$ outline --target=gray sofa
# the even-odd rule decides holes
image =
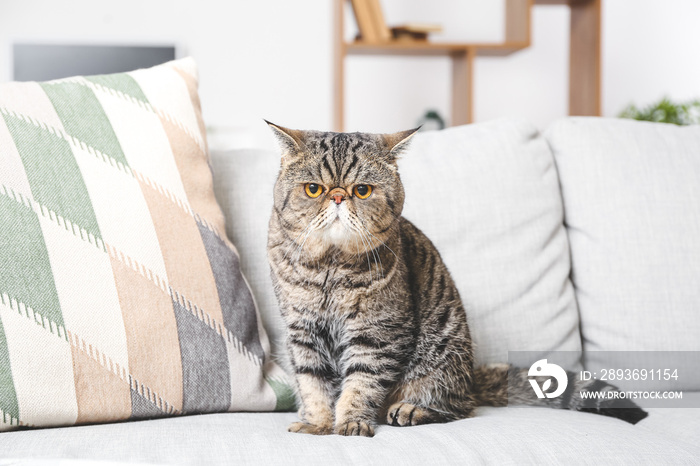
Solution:
[[[598,118],[569,118],[553,123],[543,134],[522,120],[502,120],[419,135],[399,165],[407,192],[405,214],[433,239],[454,276],[464,300],[480,363],[507,362],[510,350],[565,351],[595,355],[594,351],[681,351],[695,362],[700,346],[700,129]],[[700,464],[700,384],[681,370],[679,380],[644,388],[683,391],[682,407],[647,408],[649,416],[634,426],[613,418],[585,413],[532,407],[478,408],[475,417],[451,423],[403,428],[380,425],[374,438],[318,437],[286,432],[287,425],[296,420],[296,413],[224,413],[99,425],[0,433],[0,464],[62,464],[65,460],[177,464],[567,464]],[[271,204],[271,188],[279,164],[276,152],[254,149],[212,153],[217,196],[227,217],[228,233],[241,254],[241,264],[278,357],[283,357],[283,330],[271,292],[265,257],[266,226]]]

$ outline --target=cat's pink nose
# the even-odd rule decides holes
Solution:
[[[340,205],[342,201],[346,198],[347,193],[343,188],[337,187],[330,191],[329,196],[330,197],[334,200],[337,205]]]

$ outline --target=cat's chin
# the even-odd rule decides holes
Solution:
[[[340,220],[336,220],[331,224],[324,228],[312,232],[304,243],[304,256],[310,260],[316,260],[323,257],[330,251],[340,252],[346,254],[349,258],[365,252],[363,240],[351,230],[344,226]]]
[[[345,226],[340,218],[337,218],[331,225],[324,229],[323,233],[323,238],[326,243],[336,246],[342,246],[347,244],[348,242],[357,240],[355,232]]]
[[[313,255],[323,254],[332,248],[354,255],[364,251],[362,239],[351,229],[345,226],[342,220],[337,219],[323,229],[318,230],[313,233],[307,242],[307,250]]]

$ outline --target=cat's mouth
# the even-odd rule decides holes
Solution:
[[[336,228],[345,229],[347,228],[345,223],[339,214],[335,214],[337,215],[328,223],[327,229],[331,229]]]
[[[327,206],[327,210],[322,214],[325,218],[320,227],[316,231],[315,236],[328,246],[332,245],[340,247],[344,247],[348,244],[358,241],[355,230],[352,226],[353,222],[351,213],[347,211],[347,206],[342,204],[338,205],[332,203]]]
[[[348,222],[343,218],[344,216],[338,208],[331,220],[328,222],[323,235],[331,242],[337,244],[346,242],[354,237],[352,229],[347,224]]]

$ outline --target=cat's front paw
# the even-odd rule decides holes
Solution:
[[[357,436],[374,437],[374,427],[368,423],[363,421],[358,421],[356,422],[350,422],[338,425],[335,428],[335,433],[339,435],[348,436]]]
[[[319,426],[302,422],[294,422],[289,426],[288,431],[295,433],[303,433],[317,435],[328,435],[333,433],[332,428],[328,426]]]

